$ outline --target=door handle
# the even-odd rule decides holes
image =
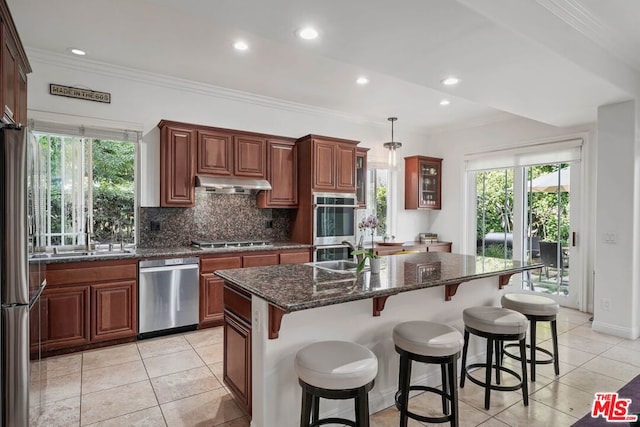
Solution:
[[[574,230],[574,232],[572,232],[571,246],[574,247],[577,245],[577,234]]]

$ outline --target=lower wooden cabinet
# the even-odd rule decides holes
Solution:
[[[39,310],[34,310],[30,313],[32,325],[31,334],[37,334],[39,323],[40,343],[43,351],[78,348],[95,343],[132,337],[137,335],[137,259],[123,261],[87,262],[48,265],[46,274],[48,285],[40,297]],[[30,339],[32,351],[37,351],[38,337],[33,335]]]
[[[92,315],[91,340],[95,342],[135,336],[137,333],[137,318],[136,314],[137,300],[137,288],[135,279],[124,281],[114,282],[91,285]]]
[[[200,326],[213,326],[222,324],[223,314],[223,291],[224,281],[212,273],[200,274]]]
[[[238,404],[250,414],[252,409],[251,368],[252,359],[251,354],[251,296],[245,292],[225,282],[224,289],[224,299],[225,303],[223,328],[224,334],[223,380],[234,396]]]
[[[40,327],[43,350],[58,349],[88,344],[90,340],[90,286],[72,286],[61,288],[49,288],[40,296]]]

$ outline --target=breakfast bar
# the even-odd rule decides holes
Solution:
[[[382,269],[378,275],[366,271],[357,273],[347,265],[336,263],[317,263],[237,269],[219,270],[215,273],[225,280],[224,296],[225,310],[225,351],[224,380],[238,402],[251,413],[253,427],[296,425],[299,419],[301,393],[294,370],[294,358],[298,350],[311,343],[323,340],[351,341],[369,348],[379,360],[379,368],[374,387],[369,394],[371,413],[391,406],[397,389],[398,357],[394,350],[390,332],[397,323],[410,320],[431,320],[451,325],[462,331],[462,310],[468,306],[498,305],[502,292],[512,276],[541,266],[518,261],[444,253],[422,253],[382,257]],[[352,402],[330,401],[320,407],[320,415],[350,417],[353,411]],[[416,368],[413,373],[414,383],[439,382],[439,372]],[[481,359],[483,350],[471,346],[468,360]]]

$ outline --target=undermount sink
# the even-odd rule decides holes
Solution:
[[[338,260],[334,261],[323,261],[317,262],[307,263],[307,265],[335,272],[342,273],[355,273],[357,269],[358,263],[356,262],[345,260]]]

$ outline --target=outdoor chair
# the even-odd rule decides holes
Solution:
[[[561,250],[560,254],[561,264],[562,265],[558,266],[558,242],[551,242],[539,241],[540,251],[540,257],[544,267],[546,279],[549,279],[549,268],[552,268],[556,270],[556,277],[558,273],[558,270],[561,274],[564,269],[569,267],[567,258]],[[541,280],[542,269],[539,276],[539,280]]]

